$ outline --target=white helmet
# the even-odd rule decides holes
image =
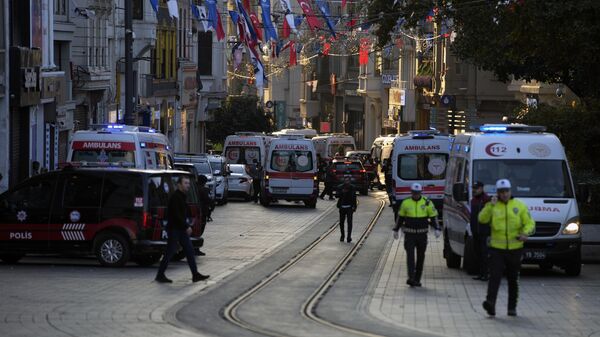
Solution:
[[[496,183],[496,188],[497,190],[502,189],[511,189],[511,184],[509,180],[507,179],[499,179]]]
[[[422,192],[422,185],[418,183],[413,183],[411,186],[411,191],[416,192]]]

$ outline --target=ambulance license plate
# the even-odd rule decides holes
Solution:
[[[288,189],[288,187],[272,187],[272,192],[275,193],[287,193]]]
[[[528,250],[524,252],[524,258],[530,260],[545,260],[546,258],[546,252],[542,250]]]

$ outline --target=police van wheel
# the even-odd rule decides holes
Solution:
[[[186,256],[185,252],[181,249],[172,257],[171,261],[174,262],[180,261],[184,259]]]
[[[24,255],[14,254],[8,254],[6,255],[1,255],[0,258],[4,263],[9,264],[16,264],[23,256]]]
[[[452,252],[448,239],[447,234],[448,233],[444,232],[444,245],[443,252],[447,267],[452,269],[456,269],[460,268],[461,262],[461,256]]]
[[[312,209],[316,208],[316,200],[313,201],[309,200],[305,200],[304,203],[306,207]]]
[[[143,267],[147,267],[151,266],[155,264],[160,260],[161,256],[161,254],[146,254],[148,255],[144,255],[136,256],[134,259],[135,263]]]
[[[260,204],[265,207],[268,207],[270,203],[270,201],[267,197],[263,197],[261,194],[260,199]]]
[[[122,235],[115,233],[103,233],[98,236],[95,241],[95,253],[97,258],[101,265],[109,267],[122,267],[127,263],[130,257],[130,247],[128,242]]]

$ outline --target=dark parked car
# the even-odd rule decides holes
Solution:
[[[362,195],[367,195],[368,193],[370,182],[368,178],[367,173],[360,160],[356,159],[334,159],[332,163],[333,163],[333,171],[335,175],[336,179],[335,185],[343,183],[345,177],[348,176],[351,178],[351,182]]]
[[[180,171],[144,170],[131,169],[67,168],[60,171],[50,172],[33,177],[0,195],[0,259],[7,263],[15,263],[26,254],[94,254],[103,266],[122,266],[131,259],[141,265],[151,265],[159,260],[166,244],[166,235],[163,227],[166,223],[166,211],[169,195],[175,191],[177,179],[183,175],[196,179],[190,173]],[[203,243],[202,233],[204,229],[198,204],[196,184],[192,184],[188,197],[190,221],[194,222],[192,238],[193,245],[198,249]]]

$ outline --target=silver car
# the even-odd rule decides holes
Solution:
[[[229,196],[235,196],[242,197],[247,201],[251,200],[254,191],[253,188],[253,179],[249,173],[248,165],[240,164],[229,164],[229,176],[227,177],[229,186],[229,191],[228,189]]]
[[[197,171],[197,174],[201,174],[206,176],[207,180],[206,186],[209,188],[209,195],[212,200],[215,200],[216,192],[216,185],[215,178],[213,175],[213,170],[211,166],[208,158],[206,154],[197,154],[179,153],[175,153],[175,157],[174,159],[175,163],[192,163],[195,167]]]

